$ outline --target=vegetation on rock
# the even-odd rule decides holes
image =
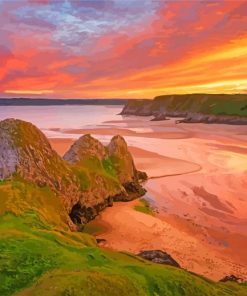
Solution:
[[[2,174],[0,185],[0,296],[20,295],[31,296],[90,295],[130,295],[161,295],[184,296],[199,295],[203,296],[220,295],[225,296],[229,295],[244,296],[247,288],[244,284],[228,283],[215,283],[177,268],[155,264],[126,253],[119,253],[98,248],[95,239],[87,233],[71,231],[71,226],[68,222],[68,208],[75,200],[73,194],[87,204],[97,201],[102,196],[92,189],[104,187],[106,191],[112,186],[121,185],[117,178],[106,170],[102,161],[92,155],[88,158],[84,158],[79,163],[69,164],[60,158],[51,148],[43,134],[30,124],[11,120],[0,123],[0,132],[1,140],[0,144],[1,166],[2,172],[6,173],[5,168],[10,164],[4,157],[14,152],[17,157],[13,158],[15,171],[9,166],[8,177]],[[58,183],[51,184],[54,179],[57,173]],[[63,202],[65,197],[69,199],[68,203]],[[73,185],[74,191],[67,191]]]
[[[129,100],[120,114],[127,115],[154,116],[154,120],[166,120],[166,117],[183,117],[186,119],[181,122],[198,122],[213,123],[238,124],[247,124],[247,94],[185,94],[183,95],[165,95],[156,97],[152,100]]]

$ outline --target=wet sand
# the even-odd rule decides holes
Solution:
[[[108,208],[92,223],[104,223],[104,232],[96,236],[105,239],[104,247],[137,253],[142,250],[155,249],[161,249],[170,253],[186,269],[206,276],[217,281],[227,274],[234,274],[247,279],[247,259],[245,251],[247,247],[247,149],[246,135],[247,127],[241,126],[186,124],[175,125],[174,121],[156,122],[152,123],[142,118],[138,123],[138,118],[133,119],[123,118],[125,128],[118,128],[122,120],[106,123],[116,126],[93,129],[68,130],[70,134],[90,133],[94,135],[109,135],[118,134],[127,135],[126,139],[131,143],[130,149],[138,169],[146,170],[151,179],[144,185],[148,191],[145,197],[158,212],[153,216],[138,212],[133,207],[138,201],[127,203],[116,203],[113,208]],[[63,155],[74,140],[68,139],[50,139],[53,148]]]

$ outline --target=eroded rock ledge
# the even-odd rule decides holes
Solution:
[[[79,230],[86,223],[91,220],[101,211],[108,206],[112,206],[113,201],[128,201],[141,196],[145,194],[145,190],[140,183],[148,177],[145,173],[137,171],[132,157],[128,150],[125,140],[120,136],[115,136],[106,147],[96,139],[89,135],[84,135],[77,140],[65,154],[63,159],[53,150],[48,140],[42,132],[36,127],[30,123],[14,119],[7,119],[0,122],[0,180],[20,178],[26,181],[34,183],[40,187],[49,186],[54,192],[60,196],[65,209],[73,222],[77,225]]]

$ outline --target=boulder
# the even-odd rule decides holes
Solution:
[[[150,261],[161,264],[170,265],[176,267],[181,268],[178,262],[173,259],[169,254],[160,250],[147,250],[139,253],[138,256]]]
[[[163,113],[159,113],[161,114],[157,114],[153,119],[150,120],[153,121],[161,121],[168,120],[170,119],[165,116],[167,115]]]
[[[243,279],[232,274],[233,275],[228,275],[221,279],[220,282],[234,282],[239,283],[243,282]]]

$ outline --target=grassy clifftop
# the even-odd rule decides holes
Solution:
[[[213,115],[223,115],[236,116],[247,117],[247,95],[243,94],[185,94],[183,95],[164,95],[156,97],[152,100],[142,100],[132,101],[130,100],[124,108],[121,114],[138,115],[156,115],[162,113],[174,113],[187,115],[185,114],[190,113],[199,113]]]
[[[190,296],[197,295],[245,296],[247,291],[245,286],[234,284],[214,283],[203,278],[172,267],[158,265],[148,262],[129,254],[113,252],[97,248],[94,238],[82,232],[70,232],[65,220],[66,215],[59,197],[54,194],[48,187],[44,188],[19,180],[14,181],[5,181],[0,183],[0,238],[0,295],[4,296],[15,295],[35,296],[76,295],[110,295],[126,295],[130,296],[143,295],[168,295],[175,296],[186,295]]]
[[[239,94],[232,95],[222,94],[212,94],[214,95],[206,94],[192,94],[190,95],[185,95],[163,96],[159,96],[154,99],[153,104],[154,108],[161,106],[165,107],[167,111],[179,111],[201,113],[207,114],[222,115],[226,115],[247,116],[247,95]]]

